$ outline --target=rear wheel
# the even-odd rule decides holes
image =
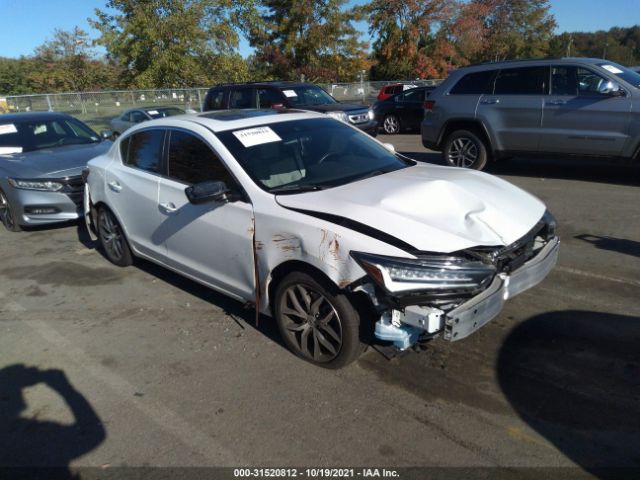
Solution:
[[[321,282],[303,272],[292,272],[285,277],[278,286],[275,295],[275,317],[284,342],[296,355],[318,366],[326,368],[340,368],[352,362],[362,353],[364,346],[360,340],[359,330],[360,326],[360,315],[346,296],[336,291],[326,282]]]
[[[8,199],[5,194],[1,189],[0,192],[0,221],[4,225],[6,229],[12,232],[17,232],[21,230],[20,226],[17,222],[15,216]]]
[[[98,225],[98,238],[105,254],[109,261],[116,265],[124,267],[133,264],[132,254],[123,230],[115,216],[108,208],[103,207],[99,209],[97,221]]]
[[[481,170],[485,168],[488,160],[488,151],[484,141],[474,132],[467,130],[458,130],[451,133],[446,139],[443,151],[444,161],[451,166]]]
[[[400,120],[395,114],[389,114],[384,117],[383,124],[383,129],[386,134],[395,134],[399,133],[400,129]]]

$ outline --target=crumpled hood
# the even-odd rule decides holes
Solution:
[[[82,169],[86,167],[89,160],[106,152],[112,146],[112,141],[101,141],[100,143],[85,145],[71,145],[16,154],[0,155],[0,176],[8,176],[22,178],[34,178],[47,177],[52,178],[79,175]]]
[[[277,202],[282,206],[297,209],[320,212],[344,217],[384,232],[405,242],[422,251],[448,253],[475,246],[488,246],[509,245],[529,232],[541,218],[545,210],[544,204],[533,196],[509,183],[491,175],[458,168],[420,165],[404,169],[322,191],[290,195],[278,195]]]

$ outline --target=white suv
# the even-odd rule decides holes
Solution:
[[[559,244],[553,219],[539,200],[503,180],[478,172],[420,164],[394,153],[391,146],[385,145],[347,124],[316,113],[292,111],[231,110],[150,121],[128,130],[106,154],[90,161],[85,192],[86,216],[110,262],[123,266],[131,264],[134,255],[151,260],[243,302],[252,302],[260,313],[275,317],[285,343],[299,356],[320,366],[336,368],[353,361],[374,337],[402,349],[439,335],[451,341],[466,337],[499,313],[506,299],[540,282],[555,264]]]

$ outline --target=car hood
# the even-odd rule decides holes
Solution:
[[[320,112],[339,111],[343,111],[347,112],[357,110],[366,110],[369,108],[367,106],[363,105],[343,103],[335,103],[333,104],[309,105],[299,105],[295,107],[297,108]]]
[[[5,155],[0,155],[0,171],[8,176],[13,176],[21,178],[32,178],[47,177],[52,178],[79,175],[82,169],[86,167],[89,160],[106,152],[113,142],[103,141],[99,143],[86,145],[72,145],[17,154]]]
[[[476,246],[490,246],[509,245],[529,232],[544,214],[545,206],[540,200],[507,182],[487,174],[458,168],[416,165],[411,167],[323,191],[277,196],[277,202],[284,207],[344,217],[397,238],[421,251],[448,253]]]

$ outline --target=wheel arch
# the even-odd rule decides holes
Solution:
[[[479,134],[486,145],[488,153],[493,157],[495,156],[495,149],[488,130],[485,124],[478,119],[462,118],[452,119],[446,122],[442,129],[437,142],[438,148],[442,148],[447,137],[456,130],[469,130]]]

